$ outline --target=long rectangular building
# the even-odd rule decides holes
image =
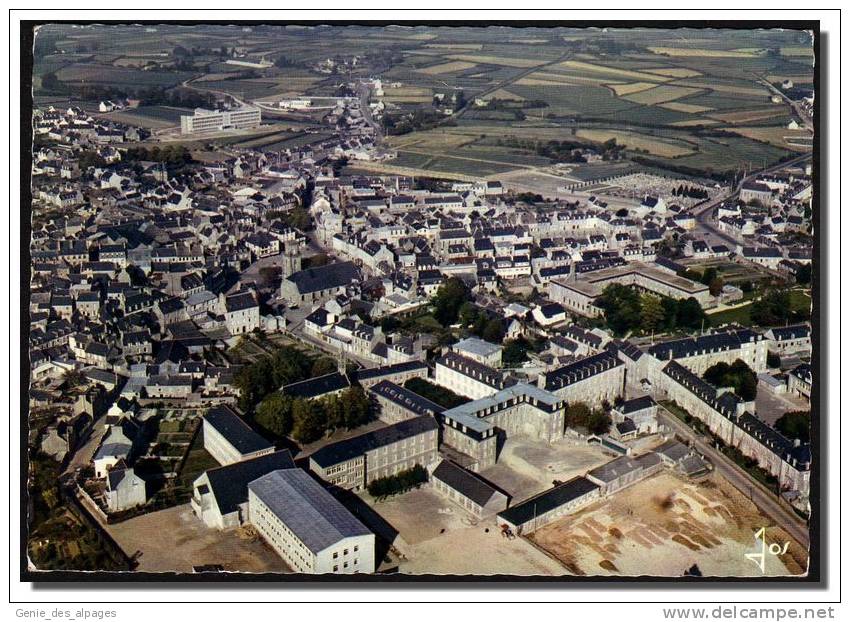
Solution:
[[[232,129],[245,129],[258,127],[261,122],[261,111],[258,107],[245,106],[235,109],[219,111],[197,108],[192,115],[181,115],[181,134],[191,134]]]
[[[309,459],[310,470],[332,484],[357,491],[364,489],[371,481],[383,477],[391,476],[418,465],[426,467],[437,460],[439,426],[433,417],[424,415],[394,424],[369,433],[327,445],[313,453]]]
[[[601,497],[600,487],[585,477],[577,477],[533,497],[498,514],[499,523],[506,525],[519,535],[531,533],[537,529],[590,504]]]
[[[340,574],[373,573],[375,569],[375,536],[337,500],[308,474],[299,468],[276,470],[248,484],[248,516],[250,522],[270,545],[295,571],[311,574]]]
[[[203,435],[204,449],[214,457],[221,465],[225,465],[256,457],[274,452],[274,444],[265,439],[254,431],[232,408],[226,405],[212,407],[204,417],[203,428]]]
[[[714,299],[707,286],[639,261],[635,261],[624,265],[582,273],[573,279],[554,279],[550,281],[548,293],[551,300],[563,304],[570,312],[587,317],[597,317],[602,315],[602,310],[596,305],[596,301],[602,294],[608,285],[617,284],[635,287],[661,295],[677,299],[695,298],[704,307],[711,305]]]
[[[444,410],[441,406],[405,388],[387,380],[383,380],[370,388],[369,392],[374,395],[381,407],[379,415],[380,419],[388,423],[394,423],[421,416],[429,416],[433,417]]]
[[[789,439],[747,411],[748,406],[754,407],[754,403],[745,402],[730,391],[717,389],[677,362],[671,360],[663,369],[663,383],[659,388],[665,391],[667,397],[703,423],[727,445],[739,449],[744,455],[757,461],[759,466],[777,478],[781,489],[797,491],[808,496],[812,456],[810,444]]]
[[[542,374],[538,378],[538,386],[571,403],[582,402],[593,408],[600,405],[604,399],[611,402],[624,391],[625,366],[614,352],[605,351]]]

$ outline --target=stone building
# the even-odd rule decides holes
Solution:
[[[146,481],[134,473],[134,469],[123,466],[119,468],[113,468],[107,475],[106,481],[107,485],[105,496],[108,510],[112,512],[119,512],[147,503]]]
[[[757,461],[759,466],[778,479],[780,488],[794,490],[804,495],[809,494],[809,477],[811,465],[811,445],[788,439],[748,411],[754,409],[754,403],[744,401],[728,390],[715,388],[675,361],[670,361],[663,370],[664,382],[659,388],[673,401],[690,414],[701,421],[726,445],[739,449],[744,455]]]
[[[506,525],[518,535],[531,533],[537,529],[576,511],[596,501],[601,495],[599,486],[585,477],[577,477],[498,513],[498,524]]]
[[[810,364],[802,363],[789,372],[787,378],[787,386],[788,393],[798,396],[810,401],[812,388],[812,373]]]
[[[296,467],[289,450],[280,451],[208,470],[193,482],[193,495],[190,501],[190,505],[195,515],[209,527],[222,530],[240,526],[248,520],[248,484],[253,481],[267,474],[280,469],[290,469]]]
[[[281,298],[292,304],[315,302],[329,299],[337,295],[345,293],[346,288],[359,280],[358,270],[352,262],[337,262],[320,267],[299,271],[283,279],[281,287]]]
[[[458,394],[474,399],[482,398],[493,394],[507,387],[509,383],[504,377],[502,373],[477,361],[459,355],[453,352],[449,352],[437,360],[435,366],[435,382],[440,385]]]
[[[421,416],[406,420],[369,433],[327,445],[310,455],[309,468],[323,479],[340,487],[357,491],[363,490],[372,480],[393,475],[418,465],[426,467],[437,460],[438,436],[439,425],[432,416]]]
[[[477,474],[473,473],[450,461],[443,459],[431,474],[431,484],[436,491],[445,496],[478,519],[486,517],[506,509],[509,501],[509,497],[493,485]]]
[[[391,424],[421,416],[428,416],[433,417],[444,410],[441,406],[403,387],[389,381],[384,380],[371,387],[368,391],[375,397],[380,406],[379,418],[387,423]]]
[[[601,405],[603,400],[613,403],[616,397],[623,394],[626,369],[622,361],[612,352],[605,351],[542,374],[538,378],[538,386],[571,403],[582,402],[593,408]]]

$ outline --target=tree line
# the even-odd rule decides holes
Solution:
[[[277,439],[289,437],[300,443],[309,443],[317,440],[340,429],[351,430],[372,420],[374,413],[373,404],[361,386],[351,386],[338,394],[334,394],[315,399],[295,397],[278,392],[269,395],[257,406],[253,419],[254,423],[265,432]]]
[[[597,300],[596,305],[603,309],[606,322],[616,335],[622,336],[629,332],[639,331],[648,334],[654,332],[669,332],[677,329],[696,330],[702,327],[706,319],[706,315],[698,301],[692,297],[677,300],[666,296],[661,296],[649,293],[642,293],[635,289],[621,284],[610,284]]]

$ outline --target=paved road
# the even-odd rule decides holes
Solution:
[[[807,524],[773,494],[756,482],[744,471],[722,453],[709,444],[691,428],[685,424],[659,404],[659,419],[671,428],[680,436],[694,442],[695,448],[712,462],[717,472],[753,501],[767,516],[805,547],[809,546],[809,530]]]
[[[812,119],[807,111],[803,109],[800,102],[791,99],[780,89],[761,76],[756,76],[757,80],[763,84],[775,94],[779,96],[787,102],[793,109],[800,120],[802,120],[804,128],[810,132],[814,131]]]
[[[752,173],[741,179],[735,187],[713,199],[697,206],[691,210],[696,220],[696,228],[694,233],[697,238],[708,238],[721,241],[734,248],[740,241],[718,229],[714,216],[715,209],[722,203],[738,195],[744,183],[762,175],[768,174],[799,163],[811,158],[811,154],[803,154],[793,159]]]
[[[373,128],[375,136],[374,135],[375,147],[380,146],[383,138],[382,127],[373,117],[369,104],[371,93],[371,87],[367,84],[361,83],[358,87],[358,93],[360,101],[361,112],[365,121]]]

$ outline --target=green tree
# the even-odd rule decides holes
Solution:
[[[292,437],[300,443],[309,443],[318,440],[324,435],[326,428],[326,417],[321,411],[321,406],[316,402],[306,399],[297,399],[293,401],[292,416],[293,421],[292,432]]]
[[[709,267],[703,272],[699,280],[706,285],[710,284],[712,281],[718,277],[717,269],[713,267]]]
[[[497,344],[501,343],[504,337],[504,326],[502,320],[498,318],[495,318],[488,321],[481,334],[481,337],[486,341]]]
[[[312,219],[308,211],[302,207],[295,207],[288,212],[284,220],[288,226],[302,231],[306,231],[312,229]]]
[[[747,402],[755,399],[757,392],[757,377],[754,371],[741,359],[737,359],[730,365],[722,361],[710,367],[704,372],[703,377],[707,382],[719,387],[732,387],[735,393]]]
[[[719,278],[714,278],[708,283],[709,291],[712,296],[716,296],[720,295],[723,289],[724,283],[723,279]]]
[[[761,326],[774,326],[784,324],[790,320],[792,316],[790,293],[786,290],[772,290],[767,293],[758,300],[754,301],[751,307],[750,317],[755,324]]]
[[[469,301],[465,301],[461,305],[458,312],[458,319],[463,326],[469,326],[474,324],[479,315],[479,309],[475,304]]]
[[[317,377],[333,373],[337,371],[337,363],[332,357],[322,356],[315,360],[311,368],[311,372],[310,373],[311,377]]]
[[[470,294],[469,290],[461,279],[455,277],[451,277],[440,287],[434,297],[434,304],[435,310],[434,315],[438,322],[444,326],[448,326],[457,322],[459,311],[464,302],[468,300]]]
[[[694,329],[700,329],[706,319],[706,315],[698,301],[692,297],[685,299],[681,299],[677,301],[676,325],[683,328]]]
[[[640,321],[642,330],[646,333],[650,333],[658,330],[663,324],[665,313],[660,299],[656,296],[649,294],[645,294],[641,296],[640,305]]]
[[[372,404],[368,396],[362,388],[358,386],[354,386],[344,391],[343,404],[343,416],[344,424],[347,429],[352,429],[364,424],[371,420],[373,415],[373,411]]]
[[[811,415],[810,411],[790,411],[782,415],[775,424],[775,428],[787,438],[792,439],[798,439],[805,444],[810,441],[811,421]]]
[[[803,264],[798,270],[795,277],[797,283],[803,285],[807,285],[811,284],[812,278],[812,268],[811,264]]]
[[[293,424],[293,399],[289,396],[276,391],[268,396],[257,406],[254,421],[260,428],[274,436],[280,438],[287,436],[291,433]]]

